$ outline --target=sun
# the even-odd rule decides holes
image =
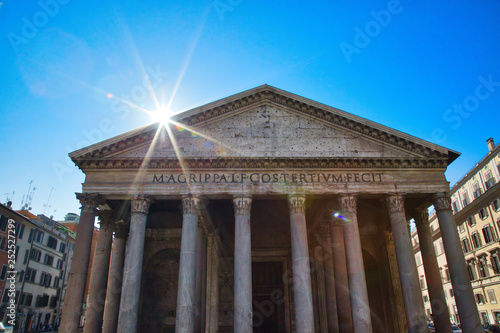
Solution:
[[[172,112],[168,107],[163,104],[156,109],[156,110],[151,113],[151,119],[153,123],[160,123],[160,124],[165,126],[166,125],[170,122],[170,118],[172,114]]]

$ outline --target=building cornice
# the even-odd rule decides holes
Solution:
[[[185,169],[189,170],[212,169],[267,169],[265,170],[280,169],[363,169],[367,168],[374,169],[446,169],[447,165],[447,158],[438,158],[422,159],[414,158],[410,159],[406,158],[240,158],[232,157],[224,158],[182,158],[183,166],[177,158],[152,158],[147,160],[147,165],[143,165],[144,158],[111,158],[107,159],[91,158],[87,158],[75,160],[76,165],[83,171],[89,170],[110,169],[123,169],[128,170],[140,169],[162,170],[160,169],[178,170]]]

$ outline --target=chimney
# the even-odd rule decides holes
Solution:
[[[11,208],[12,206],[12,201],[8,201],[7,204],[7,208]]]
[[[490,137],[490,138],[486,140],[488,141],[486,141],[490,152],[492,152],[495,148],[495,146],[494,139]]]

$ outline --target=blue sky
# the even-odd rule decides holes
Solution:
[[[9,0],[0,0],[0,142],[2,149],[0,168],[0,201],[4,203],[8,192],[18,209],[32,179],[36,189],[32,203],[34,213],[45,213],[61,220],[67,212],[79,212],[79,205],[73,193],[80,191],[84,176],[70,161],[67,154],[78,148],[150,123],[150,117],[121,103],[110,94],[146,108],[154,108],[153,99],[144,93],[144,78],[148,76],[161,99],[167,102],[172,98],[172,110],[182,111],[265,83],[329,105],[461,152],[462,156],[449,167],[446,175],[452,185],[487,153],[486,139],[493,137],[497,143],[500,138],[498,127],[500,104],[500,3],[496,1],[321,1],[310,3],[299,1],[222,0],[208,1],[114,1],[48,0],[24,2]],[[51,186],[55,189],[46,208]]]

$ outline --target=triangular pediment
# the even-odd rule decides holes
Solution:
[[[164,128],[156,136],[158,124],[147,126],[72,153],[69,155],[82,169],[87,165],[95,165],[104,160],[112,161],[121,160],[139,161],[147,157],[153,161],[176,159],[178,154],[187,159],[302,159],[387,160],[392,159],[421,161],[433,159],[441,159],[445,166],[458,156],[458,153],[348,113],[269,86],[262,86],[176,115],[172,120],[184,126],[170,126],[170,132],[175,140],[170,139]],[[177,146],[173,146],[173,140]]]

